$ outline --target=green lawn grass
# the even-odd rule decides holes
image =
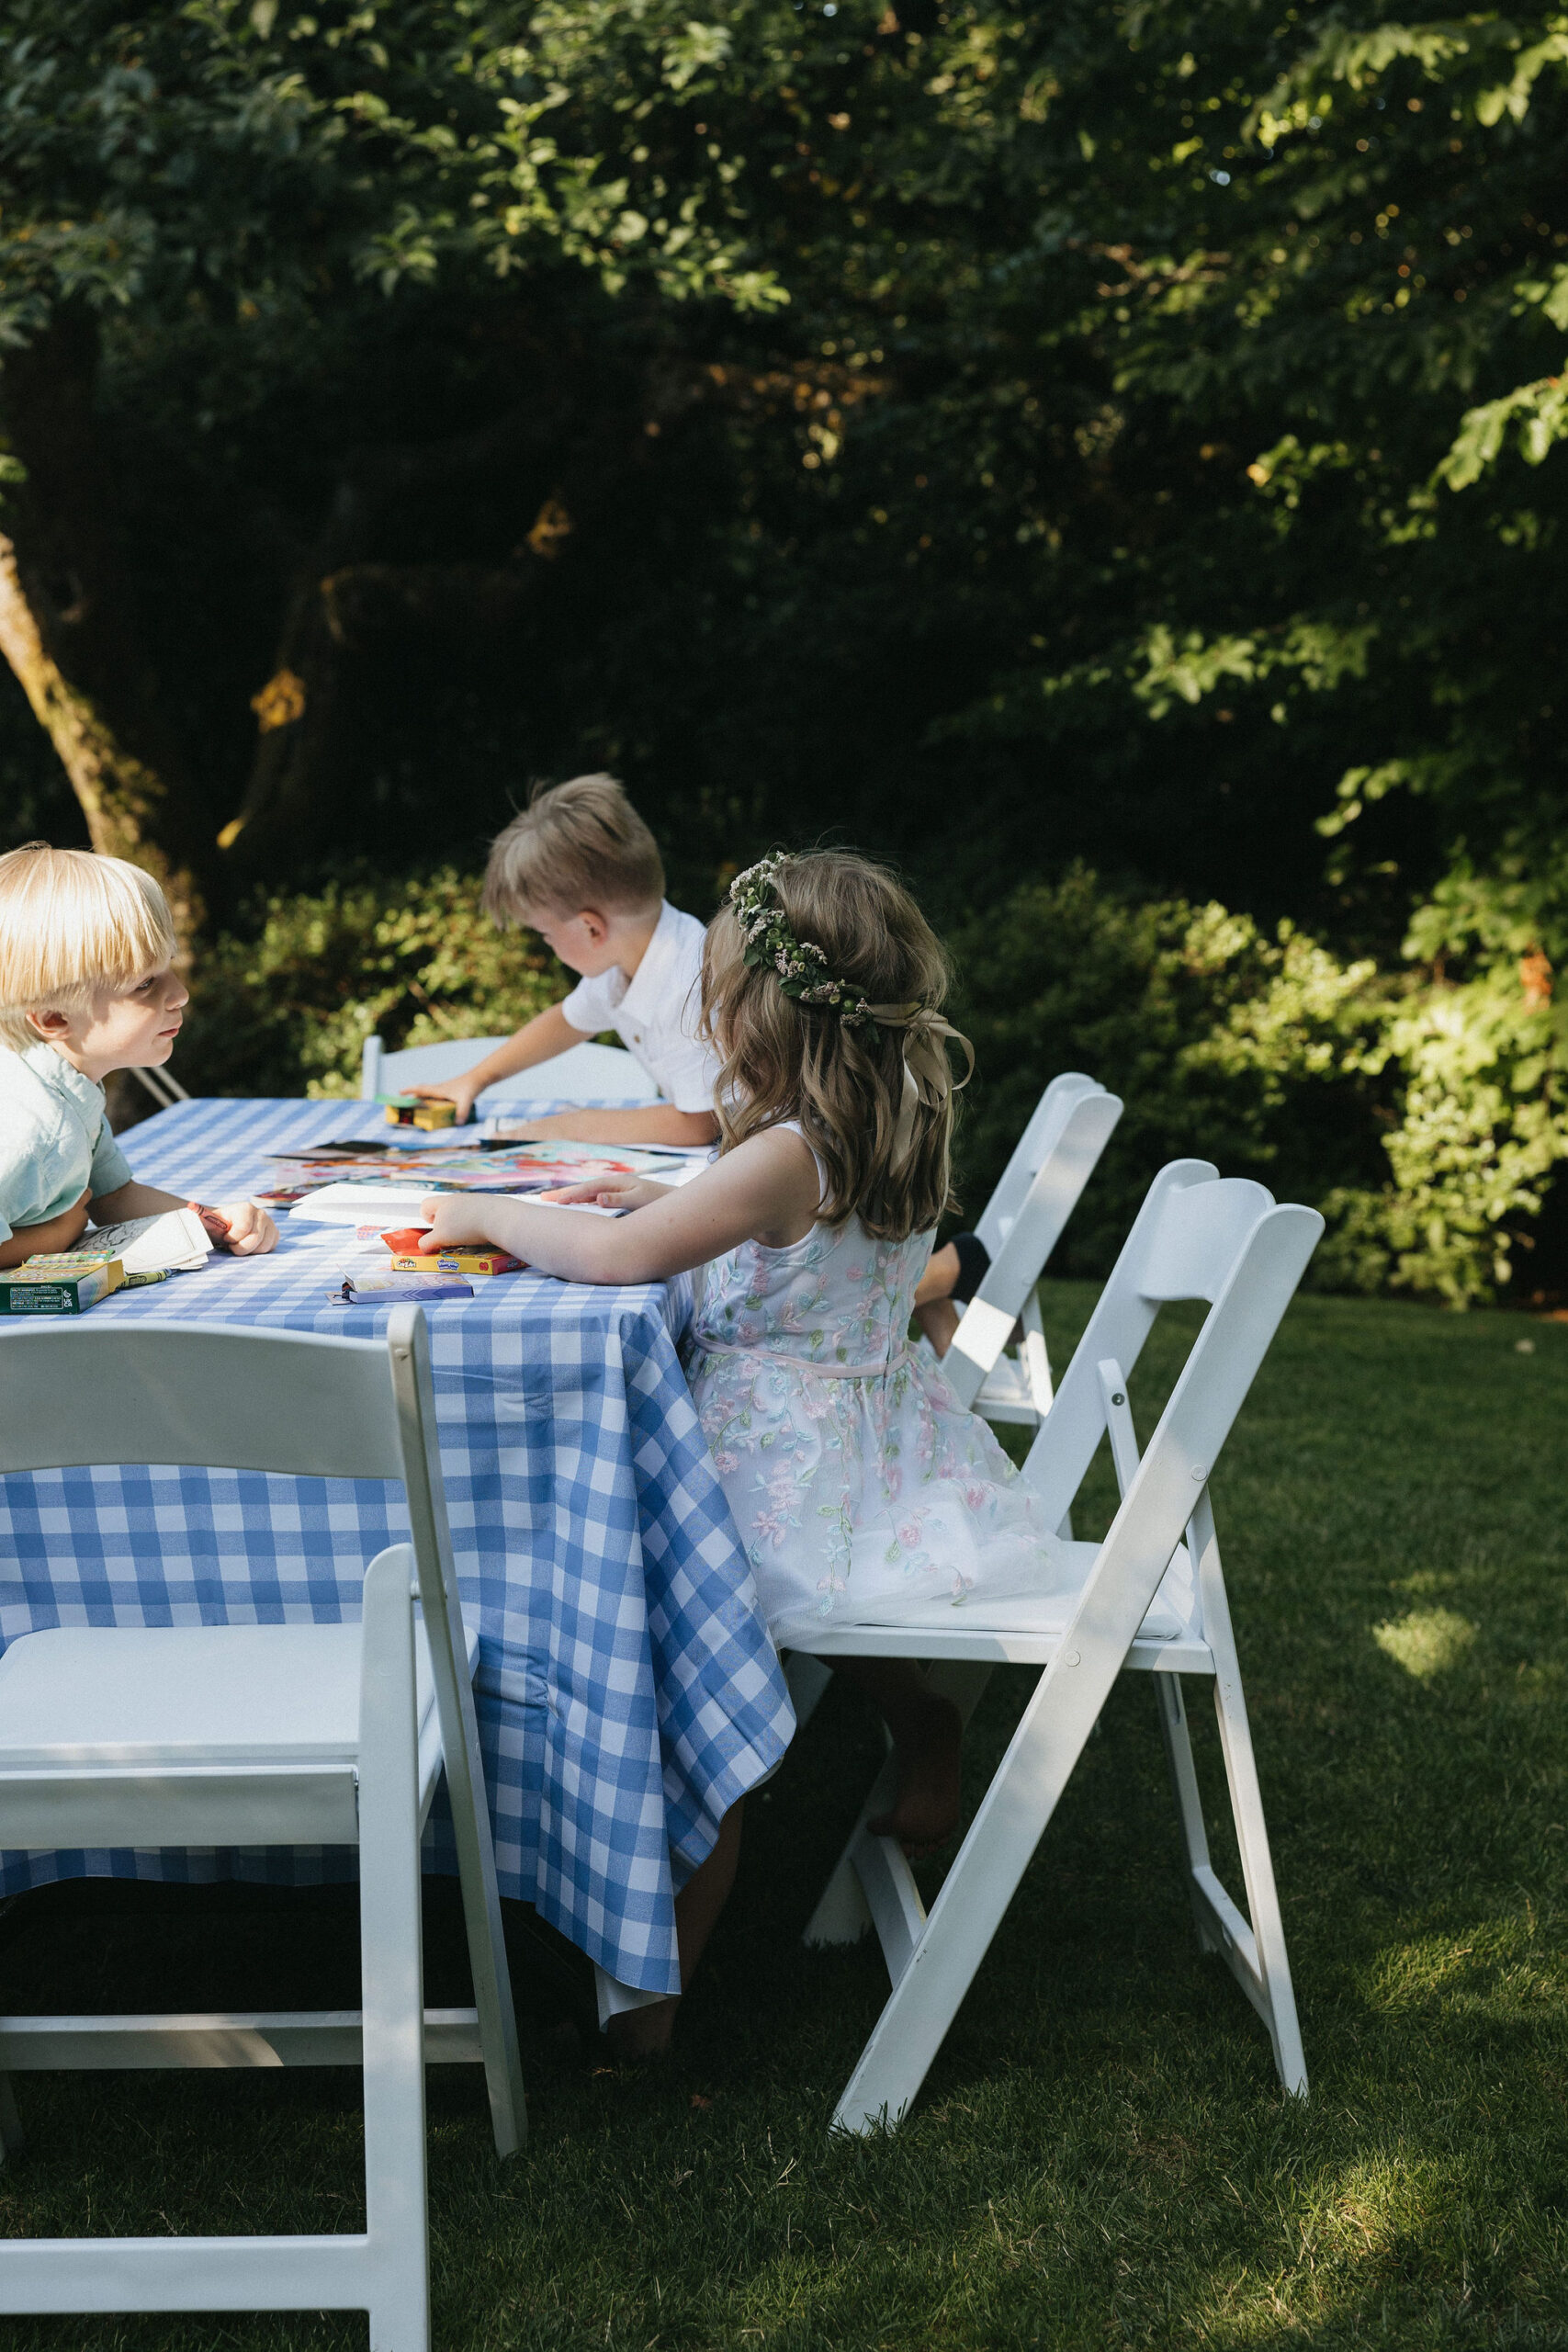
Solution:
[[[548,1969],[519,1962],[534,2132],[527,2154],[503,2168],[490,2154],[478,2078],[454,2069],[431,2078],[434,2335],[442,2352],[915,2346],[1568,2345],[1568,1976],[1563,1939],[1568,1327],[1310,1297],[1294,1306],[1214,1478],[1215,1499],[1314,2086],[1306,2106],[1280,2095],[1263,2030],[1217,1960],[1200,1958],[1190,1928],[1151,1691],[1135,1677],[1122,1683],[908,2122],[893,2138],[834,2143],[827,2120],[886,1989],[874,1947],[807,1954],[799,1933],[876,1761],[878,1732],[852,1694],[836,1689],[750,1817],[739,1889],[682,2018],[673,2069],[617,2073],[563,2046]],[[0,2231],[316,2228],[362,2225],[355,2078],[304,2073],[26,2078],[18,2089],[31,2149],[0,2174]],[[48,1901],[20,1911],[0,1964],[4,2006],[346,1997],[354,1954],[340,1898]],[[0,2345],[88,2352],[364,2346],[362,2319],[274,2318],[0,2321]],[[1027,1675],[996,1676],[971,1732],[969,1770],[977,1794],[1024,1702]],[[1132,1391],[1145,1430],[1193,1323],[1168,1316]],[[1054,1358],[1064,1362],[1093,1293],[1067,1283],[1045,1290]],[[451,1905],[435,1899],[431,1991],[449,1999]],[[1190,1685],[1201,1769],[1218,1788],[1212,1716]]]

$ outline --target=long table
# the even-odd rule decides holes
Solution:
[[[528,1899],[613,1979],[649,1996],[680,1989],[671,1900],[678,1884],[709,1852],[725,1812],[777,1765],[795,1727],[786,1688],[676,1353],[692,1303],[688,1283],[596,1288],[523,1273],[476,1283],[476,1296],[427,1306],[444,1477],[463,1606],[480,1629],[477,1702],[502,1894]],[[0,1479],[0,1644],[52,1625],[331,1622],[356,1614],[365,1565],[407,1528],[400,1487],[197,1469],[108,1466]],[[279,1217],[281,1248],[266,1259],[213,1258],[204,1270],[101,1302],[84,1324],[205,1322],[371,1337],[384,1334],[389,1310],[346,1306],[328,1295],[354,1236]],[[377,1132],[367,1104],[225,1100],[183,1102],[137,1126],[124,1139],[136,1176],[187,1196],[222,1202],[265,1186],[268,1154]],[[346,1867],[343,1855],[9,1853],[0,1858],[0,1894],[73,1875],[322,1877]],[[456,1867],[440,1818],[428,1834],[434,1866]],[[0,1317],[0,1412],[10,1340],[19,1322]]]

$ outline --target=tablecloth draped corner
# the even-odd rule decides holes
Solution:
[[[795,1727],[786,1688],[675,1351],[692,1306],[690,1283],[600,1289],[523,1274],[476,1282],[476,1296],[428,1306],[437,1420],[459,1589],[481,1633],[476,1696],[502,1894],[524,1897],[615,1978],[647,1990],[679,1990],[672,1904],[675,1885],[710,1849],[725,1810],[775,1767]],[[156,1467],[77,1469],[0,1479],[0,1645],[49,1624],[332,1621],[357,1613],[364,1566],[407,1529],[400,1490],[386,1485]],[[345,1307],[328,1296],[338,1259],[354,1237],[280,1220],[280,1251],[263,1260],[214,1259],[203,1271],[106,1301],[93,1313],[109,1318],[381,1336],[389,1311]],[[317,1145],[368,1126],[367,1106],[344,1102],[206,1100],[182,1102],[138,1125],[125,1140],[137,1176],[187,1196],[230,1199],[265,1186],[267,1155]],[[0,1893],[84,1873],[198,1878],[228,1873],[307,1882],[344,1872],[344,1854],[202,1854],[0,1856]],[[426,1843],[435,1867],[455,1868],[449,1832],[436,1817]]]

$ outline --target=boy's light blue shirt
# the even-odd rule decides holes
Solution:
[[[81,1073],[51,1046],[42,1042],[20,1054],[0,1046],[0,1242],[10,1238],[16,1229],[44,1224],[74,1204],[86,1190],[95,1200],[131,1181],[131,1171],[108,1126],[104,1086]]]

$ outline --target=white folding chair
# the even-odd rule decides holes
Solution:
[[[191,1099],[188,1092],[164,1066],[154,1067],[130,1066],[129,1072],[152,1098],[161,1109],[172,1107],[175,1102]]]
[[[1082,1073],[1061,1073],[1046,1089],[976,1227],[992,1262],[964,1311],[943,1363],[943,1373],[961,1400],[994,1421],[1037,1427],[1052,1405],[1052,1381],[1037,1289],[1043,1270],[1124,1108],[1122,1101]],[[1016,1353],[1008,1351],[1010,1336],[1021,1321],[1021,1343]]]
[[[587,1042],[498,1082],[487,1094],[495,1103],[538,1101],[584,1102],[616,1107],[657,1103],[660,1098],[655,1083],[629,1051]],[[440,1043],[387,1054],[378,1036],[367,1038],[363,1050],[361,1098],[367,1100],[424,1084],[437,1084],[463,1074],[507,1040],[497,1036]]]
[[[513,2151],[525,2133],[523,2089],[470,1680],[477,1646],[460,1614],[438,1457],[426,1328],[420,1309],[394,1308],[386,1341],[161,1325],[16,1332],[0,1346],[0,1473],[108,1462],[226,1467],[402,1482],[412,1532],[368,1565],[360,1623],[63,1628],[18,1636],[0,1658],[0,1849],[358,1846],[363,2008],[345,2012],[0,2018],[0,2134],[10,2152],[21,2140],[9,2075],[52,2069],[358,2064],[364,2075],[367,2228],[355,2234],[0,2240],[0,2313],[304,2309],[367,2310],[375,2352],[429,2352],[423,2065],[468,2059],[483,2064],[497,2150]],[[420,1834],[444,1770],[449,1790],[476,2007],[427,2012],[423,2006]]]
[[[902,1657],[928,1662],[931,1683],[970,1713],[997,1662],[1030,1664],[1043,1671],[928,1917],[902,1849],[865,1826],[893,1801],[897,1758],[889,1757],[806,1932],[808,1944],[844,1944],[876,1928],[894,1987],[837,2108],[834,2125],[856,2132],[897,2120],[912,2102],[1017,1888],[1119,1673],[1127,1667],[1153,1674],[1185,1847],[1188,1883],[1201,1948],[1221,1951],[1269,2031],[1280,2081],[1304,2097],[1306,2076],[1265,1823],[1209,1496],[1213,1468],[1324,1227],[1308,1208],[1276,1204],[1261,1184],[1220,1178],[1210,1164],[1180,1160],[1156,1177],[1033,1445],[1025,1471],[1043,1497],[1048,1525],[1061,1525],[1107,1431],[1123,1499],[1100,1544],[1057,1541],[1042,1565],[1042,1593],[1012,1601],[922,1606],[902,1625],[845,1626],[802,1645],[816,1656]],[[1180,1683],[1188,1673],[1211,1679],[1251,1924],[1219,1881],[1210,1859]],[[1140,1462],[1127,1400],[1127,1378],[1163,1303],[1203,1299],[1211,1309]]]

